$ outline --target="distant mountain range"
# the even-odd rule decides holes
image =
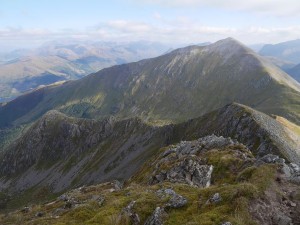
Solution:
[[[67,82],[61,85],[47,87],[22,96],[0,107],[0,127],[29,123],[42,115],[50,109],[56,109],[70,116],[100,119],[112,115],[122,118],[137,116],[152,122],[177,122],[199,116],[235,101],[255,108],[266,113],[280,115],[300,124],[300,85],[284,72],[234,39],[229,38],[204,47],[198,46],[192,46],[176,50],[156,58],[144,60],[138,62],[116,66],[104,69],[79,80]]]
[[[165,44],[144,41],[124,43],[104,42],[82,42],[71,40],[61,40],[49,42],[36,49],[27,50],[23,49],[15,50],[0,56],[0,75],[1,79],[0,86],[0,102],[6,102],[28,91],[58,82],[70,80],[78,79],[107,67],[120,64],[137,61],[143,59],[158,56],[162,54],[171,52],[174,48]],[[300,41],[297,40],[273,45],[251,45],[250,47],[262,55],[267,57],[273,63],[288,73],[295,79],[299,81],[299,71],[295,64],[300,63],[299,57],[300,53],[299,47]],[[198,46],[208,46],[210,42],[196,44]]]
[[[263,56],[265,56],[269,58],[272,62],[273,63],[278,66],[290,75],[299,82],[300,82],[300,70],[299,72],[300,64],[300,39],[298,40],[289,41],[272,45],[270,44],[264,45],[262,49],[258,52]]]
[[[52,84],[56,82],[77,79],[106,67],[119,64],[136,61],[146,58],[157,56],[167,51],[171,47],[159,43],[140,41],[141,42],[124,43],[80,42],[54,41],[45,44],[39,48],[32,50],[18,50],[2,55],[2,62],[0,62],[0,76],[1,80],[0,87],[0,101],[6,101],[28,91],[44,85]]]
[[[287,61],[297,64],[300,63],[300,39],[296,40],[294,40],[280,43],[272,45],[273,44],[268,44],[263,46],[263,47],[259,52],[261,55],[266,56],[271,56]]]
[[[299,64],[285,71],[289,74],[295,79],[299,82],[300,82],[300,62]]]

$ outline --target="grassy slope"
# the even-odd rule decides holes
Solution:
[[[279,114],[299,124],[300,106],[300,90],[299,85],[280,70],[269,65],[248,49],[233,40],[225,40],[206,47],[195,46],[177,50],[159,57],[134,63],[111,67],[77,81],[69,82],[57,87],[50,87],[43,90],[43,96],[36,101],[34,105],[28,106],[28,111],[24,112],[17,107],[26,105],[26,98],[32,98],[33,93],[9,103],[5,106],[0,108],[0,127],[11,124],[17,124],[27,123],[39,117],[50,109],[57,109],[71,116],[93,118],[103,118],[112,115],[123,118],[138,116],[149,122],[163,121],[168,122],[179,122],[191,118],[197,117],[232,102],[238,102],[260,110],[267,113]]]
[[[300,136],[300,126],[298,126],[295,124],[282,117],[277,116],[276,119],[278,121],[292,131],[296,134]]]

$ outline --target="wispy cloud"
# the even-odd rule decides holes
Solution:
[[[209,7],[226,9],[231,10],[245,11],[259,13],[263,13],[270,14],[278,16],[299,16],[300,6],[300,0],[250,0],[246,1],[228,0],[131,0],[140,3],[144,3],[158,5],[165,7],[183,7],[187,8],[202,7]]]
[[[21,44],[34,42],[36,44],[51,40],[63,38],[70,38],[83,40],[114,41],[129,41],[144,40],[164,42],[169,44],[198,43],[208,41],[214,41],[231,36],[246,43],[270,43],[300,38],[300,26],[276,27],[271,28],[267,27],[255,26],[243,28],[211,26],[204,25],[193,21],[186,17],[179,17],[172,20],[165,19],[161,16],[157,16],[162,22],[154,25],[150,23],[125,20],[112,20],[107,22],[103,22],[95,26],[87,28],[82,30],[70,29],[51,30],[45,29],[24,29],[20,27],[13,28],[11,27],[0,30],[0,45],[13,44],[19,41],[23,43]]]

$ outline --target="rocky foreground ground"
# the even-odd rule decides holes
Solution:
[[[124,183],[118,181],[102,183],[97,185],[81,187],[62,194],[45,203],[37,204],[30,204],[18,210],[1,214],[0,219],[0,224],[112,224],[116,225],[131,224],[137,225],[186,224],[192,225],[196,224],[239,225],[257,224],[266,225],[276,224],[281,225],[293,225],[300,224],[300,168],[298,164],[285,162],[283,158],[270,154],[256,158],[246,146],[232,139],[211,135],[192,141],[183,141],[177,144],[162,148],[159,152],[143,165],[139,172]]]

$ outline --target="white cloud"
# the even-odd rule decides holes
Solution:
[[[169,43],[196,43],[208,41],[216,41],[230,36],[248,44],[259,43],[275,43],[300,38],[300,26],[276,27],[271,28],[267,27],[256,26],[241,28],[232,27],[210,26],[200,24],[185,17],[179,17],[173,20],[167,20],[160,16],[160,21],[159,25],[155,25],[146,23],[139,23],[128,21],[112,21],[103,26],[102,32],[106,31],[106,37],[117,40],[121,38],[126,39],[126,41],[143,39],[147,40],[164,42]]]
[[[161,23],[156,25],[144,22],[138,22],[123,20],[113,20],[108,22],[104,22],[96,26],[88,28],[84,30],[65,29],[61,30],[34,29],[8,28],[0,30],[0,47],[9,45],[17,47],[28,47],[25,45],[36,45],[51,40],[65,38],[70,38],[83,40],[106,41],[133,41],[142,40],[157,41],[172,44],[182,44],[197,43],[209,41],[213,42],[228,37],[233,37],[247,44],[260,43],[275,43],[300,38],[300,26],[276,27],[271,28],[267,27],[255,26],[244,28],[212,26],[203,25],[184,17],[179,17],[172,20],[165,20],[160,16]]]
[[[151,26],[148,24],[142,22],[138,22],[123,20],[112,20],[114,21],[109,21],[106,26],[111,28],[114,29],[125,32],[132,32],[134,33],[147,32],[151,30]]]
[[[158,5],[166,7],[184,7],[188,8],[203,7],[224,8],[223,9],[254,12],[259,13],[264,13],[271,14],[279,16],[298,16],[300,9],[300,0],[132,0],[139,3],[143,3],[152,4]]]
[[[153,17],[158,20],[160,20],[162,17],[160,13],[156,12],[153,14]],[[1,14],[0,13],[0,15],[1,15]]]

